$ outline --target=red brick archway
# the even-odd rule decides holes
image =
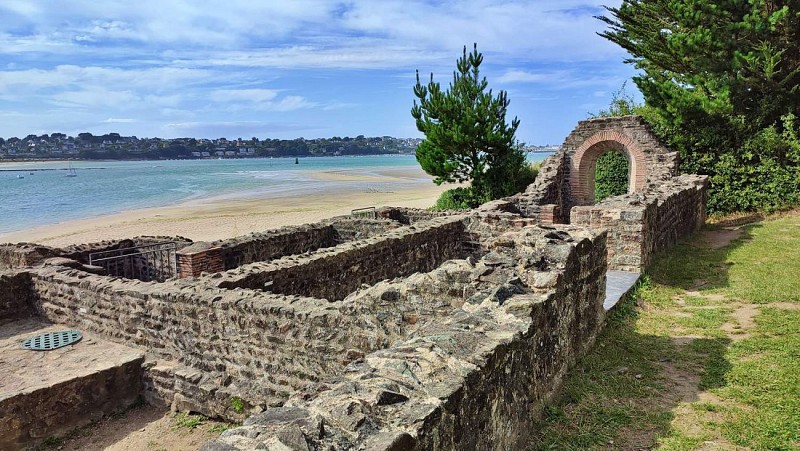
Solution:
[[[618,150],[626,156],[629,162],[629,178],[628,189],[629,193],[643,189],[647,179],[647,166],[645,153],[634,142],[632,138],[618,131],[608,130],[596,133],[586,140],[576,151],[571,160],[570,175],[570,188],[574,205],[586,205],[594,203],[594,185],[597,160],[606,152],[612,150]]]

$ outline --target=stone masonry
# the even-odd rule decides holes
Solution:
[[[522,449],[545,405],[556,396],[564,376],[576,359],[590,350],[604,321],[607,270],[640,271],[648,265],[653,254],[695,231],[705,221],[706,177],[676,175],[677,155],[660,145],[639,117],[584,120],[566,140],[562,150],[546,160],[536,181],[520,194],[486,204],[471,212],[436,212],[398,207],[379,207],[375,219],[343,217],[213,242],[192,242],[183,238],[145,237],[57,249],[33,244],[0,245],[0,331],[12,349],[25,334],[14,328],[31,320],[79,329],[93,340],[106,340],[130,351],[132,362],[83,372],[66,385],[55,383],[36,388],[36,399],[47,421],[39,422],[21,407],[28,395],[11,388],[0,402],[0,425],[16,425],[11,447],[33,446],[46,435],[64,433],[50,399],[73,397],[77,406],[71,416],[101,415],[126,406],[139,395],[151,403],[244,423],[204,446],[204,450],[323,450]],[[145,246],[160,241],[176,242],[179,277],[157,283],[112,276],[105,269],[87,265],[89,252]],[[630,193],[594,205],[591,193],[595,160],[608,149],[624,152],[631,163]],[[85,352],[88,341],[64,349]],[[16,374],[12,363],[0,376]]]

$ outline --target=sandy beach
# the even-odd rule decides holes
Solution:
[[[208,241],[228,238],[290,225],[302,224],[349,213],[356,208],[387,205],[426,208],[433,204],[441,192],[453,186],[437,186],[431,182],[431,177],[416,167],[388,168],[366,172],[359,170],[314,171],[311,175],[314,179],[333,182],[331,191],[299,194],[260,195],[257,199],[252,193],[241,193],[237,196],[200,200],[164,207],[127,211],[115,214],[48,225],[0,235],[0,242],[32,242],[56,247],[112,239],[147,235],[182,236],[197,241]]]

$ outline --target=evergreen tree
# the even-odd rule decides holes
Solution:
[[[671,146],[681,152],[682,171],[708,174],[712,177],[709,206],[712,211],[725,211],[781,208],[800,201],[800,157],[794,149],[798,123],[795,117],[800,108],[800,0],[624,0],[619,8],[607,8],[610,17],[599,17],[610,27],[602,36],[626,49],[632,56],[627,61],[641,71],[634,80],[644,96],[647,106],[645,118],[654,126],[654,131]]]
[[[509,101],[505,91],[500,91],[496,97],[488,87],[487,79],[480,76],[479,68],[484,58],[475,45],[472,52],[468,53],[465,45],[462,57],[457,60],[457,68],[447,91],[442,91],[440,84],[433,81],[433,73],[427,86],[422,84],[417,71],[414,93],[420,103],[415,100],[411,113],[415,120],[418,130],[424,133],[426,137],[417,149],[416,157],[422,168],[433,177],[436,184],[471,181],[470,192],[473,204],[511,194],[517,191],[525,181],[525,155],[520,145],[515,147],[515,132],[520,123],[516,117],[507,125],[505,118]]]

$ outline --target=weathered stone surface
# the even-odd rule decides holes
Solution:
[[[433,219],[421,225],[396,229],[374,237],[321,250],[301,256],[287,257],[267,263],[257,263],[243,266],[225,273],[219,278],[214,280],[214,285],[228,289],[240,288],[265,289],[273,293],[292,294],[339,301],[364,284],[372,284],[381,280],[432,270],[448,259],[465,256],[465,231],[461,216]]]
[[[555,394],[568,367],[590,348],[602,323],[607,267],[634,269],[645,266],[653,252],[694,231],[704,220],[705,178],[688,176],[674,177],[675,155],[657,145],[637,118],[582,122],[561,151],[546,160],[538,178],[524,193],[485,205],[472,212],[442,212],[392,207],[379,208],[376,220],[344,217],[211,243],[179,242],[179,267],[192,278],[153,283],[102,275],[84,265],[89,251],[148,244],[147,239],[122,240],[53,251],[31,245],[0,248],[0,265],[34,266],[17,273],[0,274],[0,315],[0,320],[38,313],[51,321],[76,327],[148,352],[141,381],[148,402],[244,422],[242,427],[229,430],[203,449],[375,449],[519,449],[546,402]],[[574,207],[576,191],[570,183],[592,158],[620,143],[635,161],[634,194],[610,199],[593,207]],[[578,226],[547,225],[571,220]]]
[[[707,176],[682,175],[656,184],[648,185],[643,192],[609,198],[595,205],[574,207],[571,214],[571,223],[596,229],[608,230],[609,268],[616,270],[640,272],[649,264],[654,253],[672,246],[681,238],[689,235],[700,228],[705,222],[705,208],[707,196]]]
[[[503,256],[492,257],[498,264],[495,271],[517,281],[523,293],[514,293],[501,305],[490,300],[474,306],[467,304],[435,322],[428,322],[410,333],[405,340],[366,356],[364,363],[353,367],[331,388],[308,397],[292,397],[286,403],[321,414],[327,427],[320,438],[305,437],[313,449],[352,449],[519,449],[523,444],[525,434],[572,362],[590,347],[602,323],[605,276],[605,237],[563,226],[555,233],[549,229],[532,228],[521,231]],[[549,269],[563,275],[555,287],[542,290],[522,285],[520,274],[537,270],[535,266],[519,265],[520,257],[537,253],[551,260]],[[271,432],[265,431],[256,439],[269,444]],[[467,281],[471,265],[465,261],[461,267]]]
[[[109,343],[85,332],[82,340],[74,344],[51,351],[32,351],[21,348],[21,341],[40,333],[64,330],[64,326],[53,326],[34,319],[27,319],[3,325],[0,341],[0,442],[0,449],[19,449],[35,446],[48,437],[66,433],[72,429],[98,420],[103,416],[125,409],[136,401],[142,390],[143,354],[116,344]]]
[[[36,312],[33,307],[33,292],[31,289],[31,282],[29,274],[24,272],[2,272],[0,275],[0,325],[10,321],[34,316]]]

